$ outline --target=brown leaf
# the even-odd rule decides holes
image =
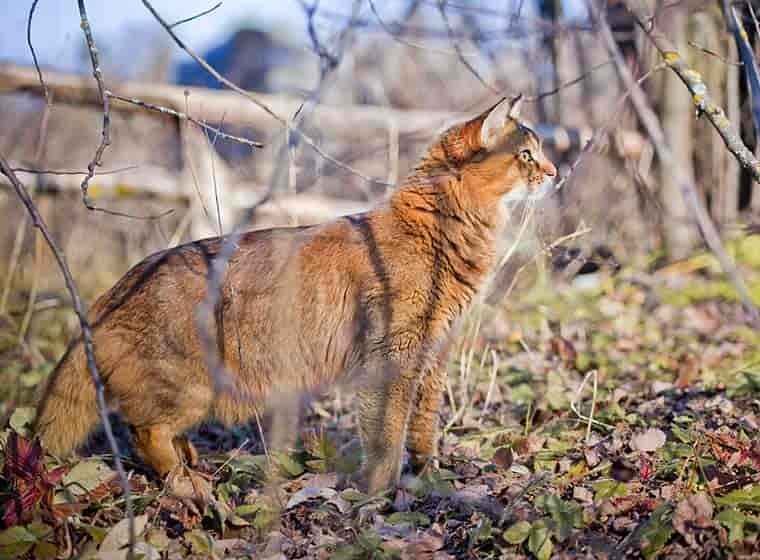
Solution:
[[[707,528],[712,526],[713,510],[713,505],[710,499],[706,493],[702,493],[695,494],[680,502],[676,508],[673,518],[673,526],[686,540],[690,544],[694,544],[694,532],[699,529]]]
[[[510,447],[501,447],[496,450],[493,457],[492,461],[495,465],[501,469],[505,470],[509,469],[512,465],[514,461],[514,455]]]
[[[401,549],[401,560],[425,560],[434,558],[434,554],[442,548],[444,544],[444,540],[442,535],[436,531],[432,529],[420,535],[413,537],[407,541],[407,544]]]
[[[577,359],[577,352],[570,341],[560,336],[557,336],[552,339],[550,343],[551,351],[553,354],[558,356],[564,362],[569,365],[575,364]]]

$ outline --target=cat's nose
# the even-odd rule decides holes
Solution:
[[[540,164],[540,168],[543,173],[548,176],[553,177],[557,175],[557,171],[556,168],[552,162],[546,158],[542,158]]]

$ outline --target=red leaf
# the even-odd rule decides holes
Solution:
[[[70,467],[66,466],[62,466],[54,469],[43,474],[42,481],[43,483],[52,487],[56,486],[61,480],[71,469]]]
[[[31,487],[12,497],[6,504],[2,519],[5,527],[13,526],[27,519],[33,508],[39,501],[42,496],[42,492],[37,487]]]
[[[42,471],[42,465],[40,460],[42,456],[42,449],[38,440],[30,441],[11,431],[8,437],[6,456],[6,462],[3,471],[4,477],[15,484],[17,480],[28,481],[32,481],[38,478]]]

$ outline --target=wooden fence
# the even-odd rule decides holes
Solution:
[[[192,235],[198,237],[214,231],[202,202],[218,200],[226,223],[232,223],[244,210],[253,207],[266,191],[265,185],[281,147],[288,140],[282,125],[249,100],[234,92],[135,82],[108,82],[109,90],[120,97],[140,101],[132,103],[111,98],[111,111],[120,114],[148,114],[169,120],[181,148],[181,163],[178,169],[155,165],[141,165],[128,171],[128,181],[120,174],[96,175],[92,183],[93,195],[114,197],[142,195],[182,200],[192,208]],[[321,104],[314,107],[308,122],[308,130],[318,132],[325,149],[341,160],[339,147],[357,142],[357,131],[362,131],[366,137],[384,138],[385,154],[350,164],[362,174],[394,185],[399,180],[401,152],[409,138],[417,145],[426,143],[446,124],[462,118],[463,114],[421,111],[405,111],[373,106],[339,107]],[[290,180],[274,199],[257,209],[255,227],[263,227],[293,223],[313,223],[366,209],[373,201],[356,195],[358,188],[347,198],[316,192],[296,194],[294,178],[299,172],[297,159],[290,157],[284,163],[291,167],[286,175]],[[240,179],[223,158],[209,158],[208,136],[197,126],[184,126],[177,115],[190,115],[200,123],[223,123],[256,131],[253,140],[263,141],[264,149],[255,149],[255,179]],[[87,106],[97,109],[102,106],[93,77],[44,70],[45,83],[56,104]],[[0,94],[28,94],[41,97],[44,92],[34,68],[0,64]],[[537,125],[547,144],[559,151],[576,149],[591,137],[591,130],[569,130],[557,126]],[[616,131],[613,144],[619,156],[637,159],[646,143],[635,131]],[[283,118],[291,118],[303,103],[300,99],[278,95],[256,94],[257,99]],[[50,191],[79,190],[82,177],[75,175],[57,175],[45,183]],[[169,109],[171,113],[150,110],[144,104]],[[323,158],[311,153],[313,160],[324,163]],[[363,183],[361,178],[353,176],[353,183]],[[22,167],[22,162],[12,161],[12,165]]]

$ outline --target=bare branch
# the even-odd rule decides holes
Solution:
[[[743,65],[749,87],[756,132],[760,132],[760,76],[758,76],[758,71],[753,49],[748,40],[748,36],[739,18],[737,18],[735,8],[731,7],[724,16],[730,21],[732,30],[739,52]],[[751,3],[748,3],[749,9],[756,27],[756,30],[760,28]],[[758,180],[756,176],[754,180]]]
[[[41,70],[36,52],[32,42],[32,33],[31,35],[33,17],[39,0],[33,0],[29,13],[27,23],[27,43],[32,56],[34,65],[38,75],[39,80],[44,92],[44,96],[47,104],[51,105],[51,98]]]
[[[737,132],[726,116],[723,110],[713,99],[701,75],[689,66],[670,41],[656,26],[653,18],[646,14],[642,5],[631,0],[626,0],[626,5],[640,27],[647,35],[670,69],[675,72],[688,89],[692,96],[699,115],[705,115],[723,140],[727,148],[750,173],[755,181],[760,182],[760,162],[746,146]]]
[[[170,25],[170,28],[174,28],[184,24],[200,18],[211,13],[217,9],[222,6],[223,2],[219,1],[216,5],[197,14],[180,20]]]
[[[54,256],[64,277],[65,283],[72,299],[73,306],[82,330],[82,337],[85,350],[88,370],[96,391],[96,398],[98,410],[114,459],[115,466],[124,492],[126,512],[129,526],[129,548],[127,554],[129,560],[134,559],[135,533],[130,484],[122,462],[119,448],[113,432],[105,402],[104,387],[99,374],[95,357],[92,333],[77,289],[65,258],[26,189],[9,165],[4,155],[0,152],[0,172],[8,178],[32,219],[34,226],[40,231]]]
[[[396,41],[409,47],[434,53],[447,55],[460,56],[460,53],[455,50],[442,49],[411,41],[401,36],[401,34],[391,28],[391,25],[387,24],[381,17],[376,7],[374,0],[368,0],[370,8],[378,23],[382,29],[384,31]],[[461,53],[461,55],[468,56],[474,56],[478,53]]]
[[[689,41],[688,44],[693,47],[711,56],[720,60],[726,64],[736,66],[743,66],[743,62],[739,61],[733,61],[729,60],[725,57],[714,51],[702,46],[698,44],[693,41]]]
[[[588,77],[592,74],[592,73],[613,63],[609,60],[596,65],[583,74],[556,87],[550,90],[536,94],[532,96],[525,97],[525,102],[534,102],[555,94],[566,88],[570,87],[579,83]]]
[[[454,37],[452,28],[446,10],[446,4],[445,0],[438,0],[438,9],[443,20],[452,45],[455,50],[460,61],[475,78],[485,87],[492,92],[500,96],[504,96],[504,93],[487,82],[471,64],[464,55],[458,42]]]
[[[185,112],[181,112],[164,106],[157,105],[134,98],[124,97],[107,90],[106,94],[111,98],[125,103],[129,103],[153,111],[169,115],[179,119],[191,122],[205,131],[213,133],[215,137],[240,143],[255,148],[264,148],[264,143],[251,140],[224,132],[217,128],[196,119]]]
[[[310,5],[304,0],[298,0],[307,18],[307,31],[314,51],[320,59],[320,75],[325,76],[328,72],[336,67],[338,63],[338,59],[323,45],[318,36],[314,23],[314,17],[319,7],[319,0],[313,0]]]
[[[88,194],[88,184],[94,175],[96,167],[102,165],[102,157],[105,150],[110,144],[110,103],[104,83],[98,57],[98,51],[95,45],[85,6],[84,0],[78,0],[79,11],[81,20],[80,25],[84,33],[91,61],[93,76],[97,82],[99,94],[103,107],[103,117],[102,136],[93,158],[88,165],[88,173],[84,178],[81,185],[84,205],[89,209],[96,210],[95,206],[91,204]]]
[[[643,90],[634,80],[604,16],[603,8],[596,5],[590,7],[599,26],[602,43],[613,60],[620,80],[624,86],[630,90],[632,102],[640,121],[649,134],[662,165],[667,166],[675,176],[684,200],[691,210],[699,226],[705,241],[715,255],[728,279],[734,286],[752,322],[760,326],[760,313],[754,303],[739,271],[727,255],[717,231],[694,186],[676,161],[666,139],[657,116],[650,106]],[[664,49],[665,64],[678,72],[695,72],[687,68],[675,52]],[[649,37],[667,41],[652,27]],[[702,84],[701,93],[709,100],[706,88],[699,77],[697,84]],[[636,18],[645,29],[643,16],[640,12]],[[715,107],[710,100],[708,107]]]
[[[30,168],[16,167],[11,169],[17,173],[26,173],[40,175],[54,175],[58,176],[75,175],[85,175],[89,172],[85,171],[59,170],[43,170]],[[140,167],[136,165],[110,170],[101,171],[95,174],[97,176],[115,174],[137,169]]]

